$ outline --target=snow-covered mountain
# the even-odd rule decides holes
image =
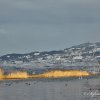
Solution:
[[[46,66],[46,67],[53,66],[93,66],[97,64],[98,66],[100,59],[100,43],[83,43],[85,44],[81,44],[79,45],[73,46],[69,48],[63,49],[65,50],[53,51],[38,52],[34,52],[23,54],[8,54],[0,57],[0,64],[12,66],[12,65],[15,66],[35,66],[33,67],[37,66],[41,67]]]

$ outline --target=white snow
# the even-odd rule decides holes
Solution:
[[[36,54],[36,56],[40,54],[41,53],[34,53],[35,56]]]
[[[95,52],[100,51],[100,48],[96,48],[92,51]]]
[[[76,56],[73,58],[74,60],[78,59],[82,59],[84,57],[80,56]]]
[[[11,56],[6,56],[9,58]]]
[[[27,59],[31,57],[32,56],[28,55],[26,57]]]
[[[15,61],[16,64],[20,64],[24,62],[23,61]]]

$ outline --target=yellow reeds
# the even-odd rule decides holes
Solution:
[[[54,70],[42,73],[43,74],[34,74],[30,75],[25,71],[14,71],[6,75],[5,73],[4,75],[4,70],[2,69],[0,69],[0,80],[7,79],[20,79],[35,78],[55,78],[70,77],[79,77],[84,76],[82,77],[91,75],[91,73],[87,72],[88,71],[74,70]]]
[[[53,71],[46,72],[42,74],[36,75],[37,76],[33,75],[33,77],[42,78],[55,78],[68,77],[75,77],[88,76],[90,75],[90,73],[86,71],[74,70],[51,70]]]

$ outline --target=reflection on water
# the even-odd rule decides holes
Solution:
[[[0,82],[0,100],[100,100],[100,99],[99,95],[98,97],[93,97],[92,99],[92,96],[88,94],[85,94],[90,92],[89,88],[90,89],[91,87],[91,91],[96,89],[97,89],[97,86],[93,86],[98,83],[99,83],[100,79],[93,79],[85,80],[87,79],[77,80],[79,79],[71,80],[66,79],[60,80],[41,80],[37,79],[35,80],[31,80],[23,81],[25,80],[20,81],[16,80],[18,81],[6,81]],[[90,84],[90,83],[94,83],[95,84]]]

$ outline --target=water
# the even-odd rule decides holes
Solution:
[[[6,81],[0,82],[0,100],[100,100],[100,99],[99,95],[98,97],[93,97],[90,95],[85,94],[91,92],[87,89],[86,84],[87,86],[91,83],[98,84],[100,83],[100,79],[91,79],[87,80],[85,79],[79,80],[77,79],[73,80],[68,79],[54,80],[44,79],[38,80],[40,79],[37,79],[33,80],[29,80],[23,81],[25,80],[17,81],[19,80],[15,81]]]

